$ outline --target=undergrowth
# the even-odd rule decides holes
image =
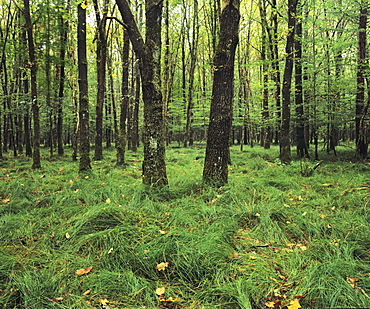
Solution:
[[[353,163],[347,155],[344,159],[323,155],[323,163],[309,174],[302,174],[302,164],[309,170],[316,164],[312,161],[295,161],[289,166],[278,163],[278,149],[247,148],[244,152],[232,147],[229,184],[220,188],[211,188],[203,184],[201,177],[204,160],[204,149],[195,147],[186,149],[167,149],[167,168],[170,185],[164,188],[145,187],[141,183],[141,154],[127,152],[127,165],[123,168],[114,166],[114,151],[106,151],[105,160],[93,162],[93,171],[90,175],[78,176],[78,164],[67,157],[44,161],[42,170],[31,170],[31,159],[22,156],[1,161],[0,216],[0,305],[4,308],[188,308],[256,309],[261,308],[294,308],[294,301],[304,308],[370,308],[370,228],[368,206],[370,193],[369,162]]]

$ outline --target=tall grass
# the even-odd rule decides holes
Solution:
[[[210,308],[235,309],[266,308],[266,302],[274,303],[277,308],[282,308],[298,297],[303,308],[370,308],[369,178],[370,165],[366,163],[351,163],[347,155],[343,161],[323,154],[323,164],[308,177],[302,173],[302,163],[296,160],[289,166],[279,164],[277,147],[267,151],[257,147],[240,152],[236,147],[231,149],[232,162],[228,185],[220,188],[207,187],[202,182],[201,176],[204,159],[204,149],[195,147],[186,149],[167,149],[167,160],[170,185],[164,188],[145,187],[141,183],[141,155],[128,152],[126,168],[114,168],[114,153],[107,152],[104,161],[93,162],[93,171],[90,175],[78,176],[78,166],[66,157],[59,160],[50,160],[43,170],[31,171],[29,159],[22,157],[0,162],[3,173],[0,191],[0,305],[4,308],[96,308],[107,300],[110,308]],[[165,288],[164,295],[157,295],[156,288]],[[305,161],[307,168],[311,168],[316,162]],[[82,276],[75,271],[88,268]]]

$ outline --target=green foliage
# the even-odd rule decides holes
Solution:
[[[204,152],[202,148],[168,149],[167,157],[170,186],[163,188],[146,187],[141,184],[140,155],[128,152],[126,168],[114,168],[114,153],[107,153],[104,161],[92,162],[93,172],[87,177],[78,176],[78,163],[71,163],[67,157],[44,164],[45,170],[30,170],[30,160],[22,157],[2,162],[3,184],[0,194],[0,305],[7,308],[97,308],[107,299],[110,308],[158,308],[160,297],[156,292],[157,288],[165,288],[164,297],[175,309],[177,304],[187,308],[262,308],[266,302],[280,301],[286,305],[298,295],[303,308],[344,307],[364,308],[370,306],[369,245],[368,234],[370,217],[367,210],[369,199],[369,164],[363,163],[356,164],[322,155],[323,163],[308,177],[301,176],[301,164],[297,160],[288,167],[279,163],[277,147],[268,151],[257,147],[241,152],[231,148],[230,185],[215,189],[205,186],[201,180]],[[83,275],[76,274],[76,270],[92,267]],[[338,147],[338,152],[343,154],[345,148]],[[309,167],[316,163],[307,161]]]

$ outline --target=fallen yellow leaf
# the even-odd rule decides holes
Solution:
[[[155,292],[158,296],[161,295],[163,295],[165,292],[165,288],[163,287],[159,288],[157,288]]]
[[[86,291],[82,294],[84,295],[88,295],[92,292],[91,291],[90,289]]]
[[[297,309],[301,308],[301,306],[299,302],[299,300],[300,299],[296,298],[289,303],[291,304],[286,307],[289,309]]]
[[[163,262],[161,263],[160,263],[156,265],[156,269],[159,271],[164,271],[169,265],[169,263],[167,262]]]
[[[3,198],[2,203],[7,203],[11,200],[9,199],[4,199]]]
[[[77,270],[76,269],[75,274],[80,276],[83,275],[84,275],[88,273],[92,270],[92,267],[85,267],[87,268]]]
[[[104,306],[108,304],[110,302],[106,299],[99,299],[98,302],[102,305]]]

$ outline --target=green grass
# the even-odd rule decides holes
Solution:
[[[127,164],[125,168],[115,168],[115,151],[106,151],[104,161],[92,162],[93,170],[87,177],[77,175],[78,165],[68,157],[52,160],[43,160],[43,169],[32,171],[30,159],[22,156],[1,161],[0,214],[0,307],[5,308],[99,308],[106,298],[110,308],[203,308],[238,309],[265,308],[265,302],[274,302],[277,308],[282,308],[298,297],[302,308],[370,308],[370,217],[369,212],[370,182],[370,163],[353,163],[348,148],[338,148],[338,158],[321,153],[323,164],[308,177],[301,171],[310,170],[316,163],[312,161],[300,162],[296,160],[289,167],[279,163],[277,146],[269,150],[246,147],[241,153],[236,146],[231,149],[232,160],[228,185],[220,188],[207,187],[202,182],[204,151],[200,146],[186,149],[167,149],[167,169],[170,185],[165,188],[144,187],[141,183],[141,153],[127,153]],[[165,287],[165,302],[160,302],[155,289]],[[92,266],[91,272],[78,276],[74,271]],[[161,263],[166,263],[162,270],[156,267]]]

